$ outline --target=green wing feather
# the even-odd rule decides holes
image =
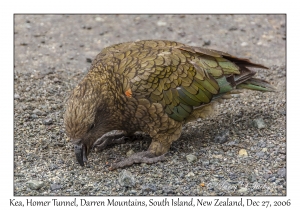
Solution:
[[[252,63],[248,60],[235,57],[223,52],[197,47],[191,47],[177,42],[148,40],[130,43],[125,43],[113,46],[104,50],[103,55],[97,55],[104,59],[111,59],[111,53],[115,59],[120,59],[118,73],[123,73],[126,77],[131,88],[134,97],[145,98],[149,100],[153,103],[161,103],[169,117],[178,121],[183,121],[190,116],[194,108],[209,103],[216,98],[231,91],[236,87],[264,91],[271,91],[275,89],[265,81],[257,79],[251,79],[255,73],[246,67],[252,67],[267,68],[259,64]]]

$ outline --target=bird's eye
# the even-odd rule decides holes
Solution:
[[[93,124],[91,125],[89,130],[92,130],[95,126],[95,124]]]

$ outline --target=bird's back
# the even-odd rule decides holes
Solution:
[[[117,44],[104,49],[96,58],[92,64],[92,69],[100,65],[104,66],[105,71],[111,72],[118,77],[122,78],[121,84],[123,94],[137,99],[144,98],[148,100],[152,103],[160,103],[169,117],[177,121],[183,121],[189,117],[195,108],[200,107],[225,94],[231,91],[237,87],[241,87],[245,88],[246,80],[250,81],[255,72],[248,69],[247,67],[267,68],[261,65],[253,63],[248,60],[235,57],[223,52],[197,47],[188,46],[177,42],[157,40],[144,41],[132,42]],[[261,90],[269,91],[272,89],[267,87],[267,83],[261,83],[255,86],[262,88]]]

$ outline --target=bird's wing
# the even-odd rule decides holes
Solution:
[[[153,103],[161,103],[166,113],[175,120],[182,121],[186,119],[192,112],[194,108],[210,102],[218,94],[231,91],[233,86],[236,85],[233,75],[237,76],[241,75],[242,79],[252,77],[253,72],[244,67],[247,65],[259,67],[264,67],[258,64],[253,64],[245,59],[240,59],[223,52],[196,47],[187,46],[176,42],[166,41],[158,41],[151,40],[137,42],[125,43],[108,48],[101,53],[100,57],[112,66],[115,74],[124,74],[123,89],[125,94],[137,98],[146,98]]]

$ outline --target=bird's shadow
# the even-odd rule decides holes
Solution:
[[[235,113],[220,114],[217,116],[205,119],[198,119],[198,120],[184,125],[183,128],[182,133],[179,139],[173,142],[167,155],[171,155],[178,152],[187,153],[194,151],[197,151],[215,144],[225,144],[236,140],[232,137],[241,135],[241,139],[247,134],[256,137],[259,135],[263,135],[263,131],[259,131],[253,123],[253,120],[259,118],[263,118],[265,123],[266,128],[268,128],[278,115],[274,114],[274,112],[265,112],[263,113],[259,112],[259,108],[251,108],[247,107]],[[151,142],[151,138],[148,134],[139,132],[134,134],[131,138],[126,138],[125,143],[121,147],[123,151],[133,150],[135,152],[147,150]],[[117,146],[115,145],[110,145],[105,149],[111,149]],[[113,156],[116,158],[123,155],[114,153]],[[246,143],[241,142],[242,145],[246,147],[251,146]],[[109,153],[109,159],[111,159],[112,153]],[[234,145],[232,142],[231,146]]]

